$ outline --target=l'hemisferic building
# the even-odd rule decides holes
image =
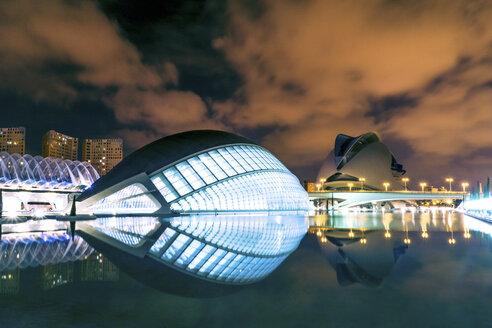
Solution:
[[[256,212],[302,212],[308,210],[308,197],[298,180],[280,161],[267,150],[247,139],[227,132],[206,130],[180,133],[160,139],[136,151],[127,157],[108,174],[97,180],[92,186],[77,197],[77,214],[82,213],[98,215],[118,215],[133,214],[174,215],[178,214]]]
[[[131,262],[137,263],[135,267],[148,268],[151,272],[158,267],[161,281],[165,277],[165,289],[177,293],[182,293],[182,286],[194,286],[196,290],[219,283],[223,285],[241,285],[253,283],[266,277],[290,254],[296,249],[308,228],[307,218],[294,214],[304,214],[308,208],[308,197],[298,180],[285,166],[266,149],[240,136],[220,131],[191,131],[162,138],[138,150],[126,158],[110,172],[98,180],[78,197],[76,204],[77,213],[89,213],[97,216],[96,220],[79,224],[80,233],[97,248],[106,249],[105,253],[111,260],[126,265]]]
[[[398,163],[393,154],[382,141],[379,135],[375,132],[368,132],[357,137],[353,137],[339,133],[335,140],[334,150],[330,153],[323,163],[318,174],[318,181],[321,179],[326,179],[322,189],[331,190],[349,190],[348,183],[353,183],[352,189],[357,189],[362,188],[366,190],[384,190],[383,183],[388,182],[393,188],[402,186],[401,178],[406,172],[401,164]],[[364,178],[362,183],[359,178]]]

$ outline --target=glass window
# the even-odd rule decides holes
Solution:
[[[176,165],[177,168],[190,185],[196,190],[205,185],[203,181],[195,171],[188,163],[189,162],[181,162]]]
[[[193,168],[200,176],[204,181],[206,184],[210,184],[217,181],[217,180],[212,173],[199,158],[200,157],[193,157],[189,159],[188,160],[189,163]]]
[[[172,229],[168,228],[167,227],[163,233],[152,247],[150,251],[151,252],[155,254],[159,253],[159,252],[165,245],[176,233],[177,232]]]
[[[192,191],[193,190],[191,187],[179,172],[173,167],[171,167],[164,171],[164,175],[169,181],[176,190],[181,196],[186,194]]]
[[[231,167],[231,166],[228,162],[218,151],[214,150],[209,152],[210,155],[213,159],[225,172],[228,176],[233,176],[237,174],[237,171]]]
[[[246,172],[246,171],[234,158],[225,148],[222,148],[217,150],[220,154],[225,159],[227,163],[231,165],[238,174]]]
[[[175,264],[181,267],[183,267],[187,266],[190,262],[193,259],[203,246],[203,245],[205,245],[197,240],[193,240],[189,245],[176,261]]]
[[[259,170],[262,168],[261,167],[254,157],[252,157],[252,153],[248,150],[246,146],[234,146],[234,150],[235,148],[241,155],[248,163],[253,169],[254,170]]]
[[[217,249],[209,258],[205,263],[199,270],[198,273],[202,275],[208,274],[215,266],[226,253],[227,252],[221,249]]]
[[[181,253],[181,252],[187,244],[190,239],[187,235],[180,234],[174,241],[164,254],[163,253],[162,259],[169,261],[172,261],[174,257],[175,257]]]
[[[253,169],[243,157],[244,153],[240,148],[228,147],[226,149],[233,157],[242,167],[246,171],[248,172],[253,170]]]
[[[168,181],[164,177],[164,179],[158,176],[154,176],[151,180],[163,196],[167,202],[170,202],[178,197],[177,193],[174,190]]]
[[[228,176],[215,161],[209,154],[202,154],[198,156],[199,158],[213,174],[218,180],[221,180],[227,178]]]
[[[193,259],[189,265],[188,264],[187,270],[193,271],[201,267],[215,251],[217,249],[214,247],[209,245],[205,245],[195,258]]]

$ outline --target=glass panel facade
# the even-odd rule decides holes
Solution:
[[[140,184],[133,184],[117,192],[112,194],[93,204],[89,207],[92,212],[96,214],[102,214],[113,213],[117,214],[124,213],[152,213],[159,209],[160,207],[157,202],[153,201],[147,194],[146,188]]]
[[[192,188],[184,178],[177,170],[175,167],[171,167],[163,172],[165,176],[174,188],[179,194],[180,195],[184,195],[192,191],[193,190]]]
[[[291,211],[307,210],[307,195],[297,179],[289,173],[274,171],[259,171],[247,175],[243,175],[222,181],[218,183],[200,190],[193,194],[184,197],[181,202],[174,203],[172,209],[183,212],[192,211]]]
[[[252,145],[239,145],[220,148],[203,153],[183,161],[150,178],[174,211],[181,212],[254,211],[306,211],[308,207],[307,194],[294,176],[270,153],[261,147]]]
[[[158,176],[154,176],[151,180],[163,196],[167,202],[170,202],[175,199],[179,196],[167,179],[165,179],[162,177]]]

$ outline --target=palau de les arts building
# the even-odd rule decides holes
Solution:
[[[397,162],[394,156],[387,146],[383,144],[379,135],[375,132],[369,132],[356,137],[340,134],[336,137],[334,150],[328,156],[324,161],[319,171],[317,180],[326,179],[321,188],[324,190],[349,190],[349,183],[352,184],[351,190],[356,190],[362,187],[365,190],[384,190],[383,183],[389,183],[392,189],[396,188],[401,189],[402,185],[402,177],[406,172],[401,164]],[[361,177],[365,181],[360,181]]]

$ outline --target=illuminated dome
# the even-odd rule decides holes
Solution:
[[[362,188],[372,190],[382,190],[384,182],[390,183],[391,188],[401,187],[401,177],[406,172],[401,164],[397,162],[394,156],[391,152],[382,142],[378,134],[374,132],[369,132],[356,137],[340,134],[336,137],[334,150],[330,154],[323,163],[318,174],[318,181],[322,178],[327,180],[323,187],[324,189],[339,190],[349,189],[347,183],[352,183],[353,189]],[[359,185],[359,178],[365,178],[364,183]]]
[[[78,197],[77,211],[98,214],[177,214],[211,212],[256,212],[287,211],[292,212],[305,211],[309,208],[307,195],[296,177],[274,156],[266,149],[242,137],[222,131],[201,130],[181,133],[160,139],[136,151],[125,159]]]
[[[99,175],[90,163],[84,162],[50,158],[44,158],[40,156],[33,157],[28,154],[22,156],[18,154],[11,155],[6,152],[0,152],[0,187],[5,188],[11,187],[18,188],[61,189],[84,188],[93,184],[99,177]]]

